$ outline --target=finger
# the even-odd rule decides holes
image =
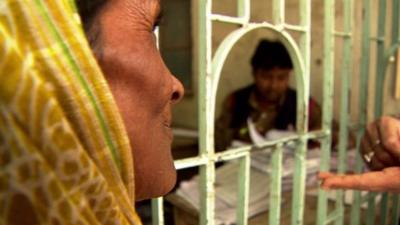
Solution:
[[[381,162],[384,166],[385,167],[389,167],[396,166],[396,161],[397,161],[396,157],[389,153],[390,152],[385,151],[381,145],[379,145],[374,149],[375,153],[374,158],[375,158]]]
[[[393,155],[387,150],[383,146],[380,140],[386,140],[386,134],[382,133],[386,130],[384,128],[388,126],[389,122],[394,122],[390,120],[383,118],[372,123],[367,126],[366,134],[362,140],[361,147],[361,151],[363,155],[364,160],[369,167],[374,170],[380,170],[385,167],[396,166],[398,161],[397,157]],[[365,158],[365,156],[371,152],[375,153],[372,161]]]
[[[374,154],[374,157],[372,157],[371,161],[368,165],[371,170],[378,171],[384,169],[386,167]]]
[[[383,147],[398,159],[400,159],[400,121],[394,118],[388,117],[382,117],[378,126],[378,127]]]
[[[378,139],[379,141],[381,136],[379,133],[379,121],[377,121],[370,123],[366,128],[366,134],[365,132],[366,139],[368,142],[370,147],[374,146],[376,143]]]
[[[321,182],[321,187],[325,189],[349,189],[371,191],[386,191],[400,193],[400,179],[398,179],[400,175],[400,167],[391,167],[384,170],[375,172],[370,172],[361,174],[353,175],[340,175],[330,176],[324,179],[322,183]]]
[[[363,160],[368,167],[373,170],[380,170],[384,168],[385,167],[391,166],[391,163],[390,165],[386,165],[385,161],[382,160],[382,158],[387,159],[387,155],[382,148],[376,145],[375,146],[371,146],[371,142],[367,139],[369,138],[365,138],[362,140],[361,147],[361,155]],[[371,155],[370,155],[373,151],[374,153],[375,154]]]

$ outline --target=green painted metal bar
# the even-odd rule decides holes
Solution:
[[[298,90],[297,107],[297,117],[296,126],[298,134],[301,135],[295,154],[295,173],[293,179],[293,191],[292,212],[291,225],[298,225],[303,224],[303,220],[305,200],[306,163],[307,143],[307,138],[305,135],[308,130],[308,101],[310,90],[309,86],[310,84],[310,60],[311,38],[311,34],[310,30],[311,26],[311,0],[302,0],[299,2],[300,18],[300,26],[304,26],[307,31],[301,34],[299,46],[301,51],[304,64],[304,74],[301,75],[304,82],[302,87],[297,86]]]
[[[329,214],[324,222],[324,225],[330,224],[335,221],[340,217],[342,216],[340,215],[341,213],[337,210],[335,210]]]
[[[210,16],[211,20],[221,22],[236,24],[243,25],[247,23],[247,20],[245,18],[241,18],[229,16],[222,15],[216,14],[214,14]]]
[[[392,214],[391,221],[391,225],[398,225],[399,220],[400,206],[399,196],[397,193],[393,198]]]
[[[241,158],[239,162],[238,181],[238,185],[239,189],[238,193],[237,216],[237,224],[240,225],[247,225],[248,219],[249,196],[250,180],[250,154],[248,151],[245,156]]]
[[[383,91],[385,76],[384,54],[385,52],[385,31],[387,0],[380,0],[379,3],[378,25],[377,42],[376,70],[375,87],[375,96],[374,113],[374,117],[377,118],[381,116],[383,111]],[[376,193],[369,193],[368,207],[367,214],[367,225],[371,225],[374,223],[375,215],[375,207],[376,209],[375,201]],[[387,215],[388,201],[388,197],[385,193],[381,202],[381,214],[382,216],[381,223],[385,225]]]
[[[357,134],[357,144],[356,146],[359,150],[361,142],[361,138],[364,133],[364,131],[367,119],[368,105],[368,88],[369,75],[370,53],[370,34],[371,12],[371,0],[364,0],[362,8],[363,14],[362,30],[361,63],[360,67],[359,102],[359,118],[358,122],[360,126],[359,131]],[[360,211],[362,202],[361,195],[361,191],[355,191],[354,196],[353,203],[351,209],[351,225],[360,225]],[[360,155],[357,153],[356,160],[355,173],[361,173],[364,165]]]
[[[400,0],[392,0],[392,38],[391,36],[392,41],[392,45],[396,44],[395,43],[400,41],[400,23],[399,25],[400,17]]]
[[[377,63],[375,83],[375,98],[374,113],[374,117],[377,118],[382,115],[383,107],[383,90],[384,85],[385,71],[385,64],[384,60],[385,50],[385,32],[386,14],[387,0],[379,0],[379,11],[378,18],[377,49],[376,61]]]
[[[350,211],[351,219],[350,224],[353,225],[359,225],[360,223],[360,218],[362,199],[361,192],[359,191],[354,191],[353,204],[352,202],[351,209],[351,213]],[[356,154],[356,161],[355,170],[354,168],[355,173],[361,173],[364,166],[364,164],[360,154]],[[357,134],[356,139],[356,149],[359,149],[361,145],[361,139],[363,135],[364,131],[364,128],[360,128],[360,129]],[[361,90],[360,88],[360,92],[364,92]]]
[[[237,4],[238,16],[243,19],[245,23],[248,23],[250,18],[250,0],[237,0]]]
[[[294,31],[303,32],[307,32],[308,30],[308,28],[301,26],[294,25],[288,24],[284,24],[283,27],[283,29]]]
[[[265,142],[261,144],[255,146],[256,148],[252,146],[247,146],[231,149],[221,152],[215,153],[211,160],[215,162],[222,162],[240,158],[245,156],[248,151],[256,152],[262,149],[274,148],[277,144],[283,144],[283,145],[292,143],[299,140],[301,136],[297,135],[286,137],[278,140]],[[178,170],[206,165],[209,159],[205,157],[201,156],[192,157],[178,160],[175,160],[175,168]],[[306,134],[308,140],[313,140],[321,139],[329,135],[329,132],[323,131],[313,131]]]
[[[349,33],[345,32],[336,31],[334,32],[335,36],[347,38],[345,37],[351,37],[352,35],[352,34],[350,31]]]
[[[230,49],[237,40],[248,32],[255,29],[262,28],[266,28],[275,31],[283,37],[282,40],[285,46],[288,47],[289,52],[293,59],[296,77],[296,80],[298,84],[298,89],[300,98],[302,98],[298,101],[305,104],[299,104],[298,108],[303,117],[298,120],[302,128],[307,129],[307,127],[303,124],[307,124],[305,120],[307,119],[307,113],[305,109],[308,103],[308,83],[309,77],[304,75],[309,73],[305,73],[305,65],[301,59],[301,54],[294,48],[296,44],[285,31],[279,30],[275,27],[267,23],[262,24],[249,24],[244,28],[239,29],[233,32],[221,43],[216,52],[213,61],[213,68],[212,73],[216,82],[219,80],[219,75],[223,65],[223,62],[229,53],[226,49]],[[304,151],[301,157],[303,157],[302,161],[304,165],[304,160],[306,143],[306,139],[310,136],[302,130],[300,139],[303,147]],[[305,186],[304,181],[306,179],[303,179],[303,184],[295,185],[295,187],[301,187],[296,189],[303,190],[302,195],[298,195],[302,198],[304,197],[304,190]],[[213,87],[212,96],[216,94],[217,83],[214,83]],[[300,211],[303,210],[305,204],[300,201],[295,202],[300,203],[300,207],[297,207],[296,209],[300,208]],[[303,171],[304,175],[303,178],[305,178],[305,167],[296,171]],[[303,214],[297,210],[293,211],[299,214],[302,221],[302,215]],[[309,39],[307,43],[309,49]],[[326,133],[317,135],[326,135]],[[304,52],[303,55],[307,55]],[[297,157],[299,154],[297,152]],[[306,93],[304,96],[304,92]],[[267,145],[270,143],[266,143]],[[298,164],[296,168],[298,168]]]
[[[211,61],[211,36],[212,26],[210,17],[211,13],[211,0],[205,0],[203,1],[197,1],[198,10],[198,35],[198,51],[199,49],[198,55],[199,59],[198,63],[199,81],[199,89],[198,96],[202,96],[199,99],[199,141],[200,155],[208,159],[212,158],[214,153],[213,132],[213,124],[208,122],[213,121],[213,110],[208,106],[212,99],[210,95],[212,86]],[[207,164],[200,167],[200,216],[200,225],[213,225],[215,222],[214,218],[215,198],[214,182],[215,180],[215,167],[212,161],[208,160]]]
[[[368,198],[368,205],[366,219],[366,225],[374,225],[375,217],[375,212],[376,204],[375,206],[377,193],[373,192],[370,192],[367,194]]]
[[[324,52],[323,59],[324,57],[323,65],[324,69],[323,94],[323,102],[322,109],[323,107],[322,129],[325,130],[330,130],[332,125],[332,112],[333,100],[332,102],[333,94],[333,87],[334,79],[333,81],[334,67],[334,31],[334,14],[335,2],[332,0],[326,0],[324,7]],[[328,203],[327,194],[324,190],[320,189],[318,196],[318,211],[316,221],[316,225],[324,225],[327,219],[328,213]],[[330,152],[331,146],[331,137],[330,135],[321,141],[321,156],[320,171],[329,171]]]
[[[279,25],[284,24],[285,20],[285,0],[273,0],[273,13],[272,11],[273,17],[273,22],[275,25]]]
[[[380,217],[381,221],[381,225],[386,225],[389,217],[389,194],[387,193],[383,193],[382,195],[381,206]]]
[[[152,224],[155,225],[164,225],[164,218],[163,211],[164,213],[163,206],[163,199],[164,198],[160,197],[151,200],[152,216]]]
[[[343,47],[342,68],[341,75],[342,79],[341,88],[340,114],[339,133],[338,158],[339,163],[338,168],[338,173],[343,174],[346,172],[346,157],[348,142],[348,137],[349,133],[348,128],[350,110],[349,106],[350,90],[350,85],[352,78],[352,53],[353,49],[352,42],[352,36],[347,36],[343,36]],[[353,17],[353,0],[343,0],[344,22],[343,30],[347,34],[351,34],[353,26],[352,27]],[[344,221],[344,191],[339,189],[336,193],[336,200],[335,204],[338,215],[335,221],[335,225],[343,225]]]
[[[274,150],[272,154],[271,161],[272,165],[271,166],[273,172],[271,175],[270,193],[269,216],[269,225],[279,225],[280,223],[281,204],[282,196],[281,198],[282,178],[282,167],[283,151],[282,144],[279,144]]]
[[[304,26],[307,31],[301,34],[299,46],[301,51],[304,64],[304,68],[303,81],[305,82],[297,86],[297,119],[296,123],[297,132],[301,135],[305,135],[308,130],[308,110],[309,99],[310,61],[311,35],[310,29],[311,27],[311,0],[302,0],[299,2],[300,18],[300,26]],[[293,181],[293,192],[291,225],[299,225],[303,224],[303,220],[305,201],[306,160],[307,144],[307,137],[303,136],[299,142],[295,154],[295,171]]]

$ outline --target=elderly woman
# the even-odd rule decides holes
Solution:
[[[3,0],[0,6],[0,224],[24,225],[39,224],[140,224],[133,205],[134,201],[164,195],[174,186],[176,176],[170,149],[172,139],[171,126],[171,107],[181,99],[183,92],[182,84],[171,74],[164,64],[156,47],[154,30],[160,18],[160,0],[77,0],[76,4],[71,0]]]

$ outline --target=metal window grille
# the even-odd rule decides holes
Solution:
[[[214,187],[216,162],[238,159],[240,163],[237,220],[237,224],[247,224],[249,186],[250,158],[253,146],[231,149],[218,153],[214,153],[214,120],[215,102],[219,78],[225,60],[233,46],[240,38],[252,30],[267,29],[277,34],[287,49],[293,61],[296,80],[297,96],[297,116],[296,135],[275,141],[264,143],[257,148],[273,148],[272,163],[273,171],[270,186],[269,214],[268,224],[272,225],[280,223],[282,193],[281,189],[283,146],[289,142],[295,142],[297,146],[295,157],[295,171],[293,187],[291,225],[303,224],[306,169],[305,165],[307,144],[308,139],[321,141],[321,171],[329,170],[331,134],[335,63],[335,42],[339,39],[343,42],[341,71],[339,75],[342,79],[340,109],[340,138],[338,154],[339,162],[338,173],[346,172],[345,158],[349,123],[349,101],[352,76],[359,76],[359,111],[358,120],[354,126],[356,130],[357,149],[367,122],[368,102],[368,88],[371,45],[376,44],[376,68],[374,117],[382,116],[383,89],[387,65],[391,56],[395,53],[400,44],[399,28],[400,16],[400,0],[391,0],[391,21],[386,16],[388,0],[380,0],[377,11],[378,29],[375,38],[371,33],[371,13],[374,9],[371,0],[363,0],[361,9],[354,9],[354,0],[342,0],[341,5],[344,11],[342,30],[338,31],[335,26],[335,0],[325,0],[324,4],[323,75],[323,122],[321,130],[311,132],[307,131],[308,117],[308,102],[310,90],[311,18],[312,0],[299,0],[299,9],[300,20],[299,24],[289,24],[285,22],[285,0],[273,0],[273,20],[260,23],[250,22],[250,0],[237,0],[237,17],[216,14],[212,13],[212,0],[195,1],[197,10],[198,34],[199,114],[199,153],[196,157],[175,161],[177,170],[192,167],[200,167],[200,177],[201,201],[200,225],[214,225],[215,193]],[[367,199],[363,198],[356,190],[351,208],[351,225],[360,225],[360,208],[362,203],[369,202],[366,224],[373,224],[375,220],[375,199],[377,195],[382,195],[380,212],[381,224],[397,224],[399,216],[399,196],[385,193],[369,193]],[[318,212],[314,223],[320,225],[333,223],[337,225],[344,224],[344,212],[343,191],[337,191],[335,209],[329,212],[327,193],[319,189],[318,198]],[[354,10],[363,10],[363,16],[360,74],[352,74],[354,65],[353,52],[354,25],[353,27]],[[225,37],[212,56],[212,22],[236,24],[239,28]],[[163,215],[163,198],[152,200],[153,224],[164,224]],[[363,164],[359,155],[354,172],[362,172]],[[391,23],[391,36],[387,42],[385,23]],[[295,40],[289,32],[297,32],[300,36],[299,42]]]

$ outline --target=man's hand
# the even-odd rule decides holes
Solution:
[[[371,191],[386,191],[400,193],[400,120],[393,117],[385,116],[367,126],[366,132],[362,139],[360,152],[365,162],[374,172],[368,172],[360,174],[348,175],[337,175],[326,172],[322,172],[319,174],[319,178],[322,182],[320,187],[327,189],[351,189]]]
[[[400,166],[400,120],[392,117],[384,116],[378,120],[368,125],[365,133],[361,143],[361,149],[360,149],[362,157],[370,169],[375,170],[382,170],[383,168],[395,166]]]

